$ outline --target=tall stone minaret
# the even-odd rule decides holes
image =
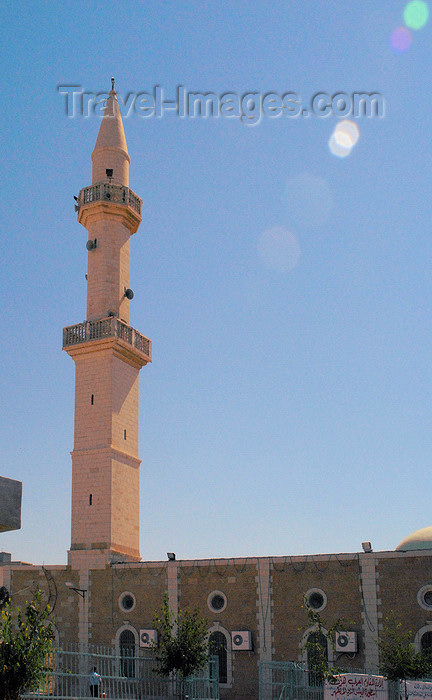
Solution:
[[[129,325],[129,306],[133,293],[130,287],[130,235],[136,232],[141,221],[142,200],[129,189],[129,156],[113,80],[92,157],[92,185],[82,189],[77,199],[78,221],[88,230],[87,321],[63,329],[63,349],[74,359],[76,367],[74,448],[72,454],[72,516],[70,562],[73,566],[98,565],[117,560],[139,560],[139,474],[140,460],[138,456],[138,381],[140,368],[151,361],[151,342]]]

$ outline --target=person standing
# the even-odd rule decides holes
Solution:
[[[91,697],[99,697],[99,689],[101,682],[101,676],[97,672],[96,666],[95,666],[89,676],[90,692]]]

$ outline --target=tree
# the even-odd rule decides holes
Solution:
[[[1,586],[3,587],[0,587],[0,612],[10,600],[10,598],[8,590],[5,586]]]
[[[182,610],[175,616],[170,609],[169,604],[168,594],[165,594],[160,613],[155,615],[153,624],[158,633],[157,642],[154,646],[158,666],[155,670],[158,675],[165,676],[172,674],[178,674],[182,680],[191,675],[199,669],[204,667],[208,663],[207,621],[201,618],[197,609],[186,608]]]
[[[325,679],[330,680],[340,671],[329,666],[327,651],[328,642],[335,651],[335,634],[347,628],[349,624],[338,617],[335,623],[330,626],[322,620],[320,613],[312,608],[307,598],[304,596],[304,606],[307,612],[308,622],[306,629],[311,630],[301,647],[307,653],[308,665],[309,669],[312,673],[311,679],[314,684],[321,685]]]
[[[0,700],[19,700],[21,693],[35,689],[47,673],[47,658],[52,649],[52,625],[49,619],[50,612],[48,606],[42,606],[39,591],[32,601],[27,603],[23,612],[18,608],[13,608],[9,597],[2,607],[0,614]]]
[[[413,635],[411,631],[403,631],[401,623],[397,621],[395,614],[392,610],[389,615],[385,618],[382,634],[377,642],[380,656],[380,670],[382,674],[390,680],[397,680],[418,679],[432,676],[432,655],[424,651],[416,652],[412,643]]]

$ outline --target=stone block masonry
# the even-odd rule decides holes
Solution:
[[[0,532],[16,530],[21,528],[21,513],[22,491],[22,483],[18,481],[3,477],[0,477]]]

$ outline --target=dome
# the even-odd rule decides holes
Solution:
[[[432,549],[432,525],[418,530],[412,533],[402,540],[396,548],[396,551],[408,551],[419,550]]]

